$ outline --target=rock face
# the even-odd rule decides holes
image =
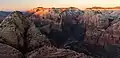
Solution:
[[[33,50],[35,49],[43,46],[44,45],[50,45],[50,43],[45,36],[40,33],[37,29],[32,21],[25,17],[23,15],[21,12],[16,11],[16,12],[11,13],[8,17],[7,16],[5,20],[1,22],[0,27],[1,25],[0,30],[0,42],[6,44],[10,45],[11,46],[21,50],[22,52],[26,52],[24,51],[28,52],[25,50],[31,51],[29,50]]]
[[[96,54],[97,56],[94,57],[99,57],[99,58],[102,58],[103,57],[103,58],[115,58],[118,57],[119,58],[119,56],[118,55],[117,56],[114,56],[113,57],[111,55],[119,54],[119,53],[117,53],[117,50],[119,50],[119,47],[116,46],[119,46],[119,15],[118,14],[119,14],[119,12],[118,13],[116,13],[116,11],[115,12],[114,11],[112,12],[112,11],[109,12],[109,11],[107,12],[107,11],[104,12],[104,11],[100,11],[101,13],[98,13],[96,14],[94,13],[94,11],[89,11],[84,14],[84,15],[79,17],[80,19],[83,19],[84,22],[86,26],[86,36],[85,36],[85,42],[90,43],[86,46],[87,49],[91,53],[95,55]],[[109,49],[114,49],[110,51]],[[114,16],[113,14],[117,14]],[[93,49],[97,49],[93,51]],[[109,47],[109,46],[112,46],[112,47]],[[109,48],[109,49],[106,49],[106,48]],[[98,52],[97,50],[99,50]],[[109,53],[108,50],[109,50]],[[113,47],[113,46],[115,46]],[[116,49],[118,49],[116,50]],[[100,52],[100,51],[102,51]],[[117,17],[116,17],[117,16]],[[80,17],[81,17],[81,18]],[[105,53],[105,54],[104,54]],[[103,55],[104,54],[104,55]],[[107,56],[106,56],[107,55]]]
[[[25,18],[22,14],[23,13],[17,12],[13,12],[13,13],[9,15],[5,18],[6,19],[2,21],[0,25],[1,26],[0,29],[0,42],[10,45],[16,48],[22,48],[24,45],[24,37],[23,39],[24,35],[25,29],[29,27],[28,26],[27,24],[29,23],[26,23]]]
[[[60,14],[62,22],[61,21],[62,25],[61,23],[62,27],[61,25],[62,29],[62,31],[67,34],[69,35],[67,36],[72,36],[74,39],[79,40],[84,40],[84,35],[85,31],[84,24],[83,24],[80,22],[79,21],[77,18],[79,15],[82,15],[82,12],[79,10],[67,9],[69,10],[67,10],[64,12]]]
[[[101,40],[105,39],[107,41],[104,41],[105,45],[119,45],[120,43],[120,39],[119,41],[120,35],[119,37],[120,31],[119,32],[120,28],[120,24],[119,26],[120,22],[119,20],[118,22],[114,23],[114,24],[107,28],[103,35],[101,36]]]
[[[40,47],[44,45],[48,45],[50,44],[48,40],[46,39],[45,39],[44,35],[41,35],[41,34],[37,29],[32,21],[25,17],[24,17],[22,13],[15,11],[17,12],[14,12],[7,17],[6,18],[2,23],[1,21],[0,27],[1,25],[0,31],[1,29],[0,34],[1,39],[0,42],[10,45],[18,49],[19,48],[23,49],[27,49],[28,51],[31,50],[35,49],[36,48]]]
[[[79,19],[76,18],[80,15],[83,15],[84,12],[76,8],[68,8],[63,12],[59,11],[61,10],[57,10],[58,12],[59,13],[55,12],[56,9],[51,9],[50,11],[46,13],[47,15],[48,16],[44,15],[43,16],[39,15],[39,16],[34,14],[28,18],[32,18],[32,19],[35,23],[36,27],[38,27],[40,29],[41,33],[46,35],[49,39],[53,40],[57,45],[59,47],[66,45],[68,45],[63,43],[67,43],[67,41],[69,38],[74,39],[77,41],[80,41],[78,40],[83,41],[84,39],[85,31],[85,27],[83,23],[79,22]],[[43,9],[41,10],[37,10],[39,11],[46,10],[48,10],[43,8],[37,8],[39,9]],[[33,11],[33,12],[37,12],[38,11]],[[40,12],[39,14],[41,14]],[[44,17],[45,16],[47,17]]]
[[[81,16],[78,18],[83,19],[84,22],[86,26],[86,32],[85,41],[90,43],[93,44],[105,46],[106,45],[112,45],[119,44],[119,38],[118,40],[119,36],[118,33],[119,35],[119,29],[118,31],[119,27],[118,28],[119,24],[119,11],[98,11],[101,13],[96,13],[96,11],[85,11],[85,13],[81,18]]]
[[[36,28],[34,24],[31,24],[27,31],[26,36],[26,41],[28,48],[30,51],[35,49],[38,48],[45,46],[51,46],[51,43],[50,42],[45,35],[42,35],[40,31]]]

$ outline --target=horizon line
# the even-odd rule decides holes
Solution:
[[[114,8],[114,7],[120,7],[120,6],[111,6],[111,7],[105,7],[105,6],[104,7],[103,6],[93,6],[93,7],[86,7],[86,8],[82,8],[82,7],[75,7],[75,6],[70,6],[70,7],[74,7],[83,10],[87,9],[87,8],[93,8],[93,7]],[[27,11],[27,10],[30,10],[30,8],[27,9],[17,9],[15,10],[15,9],[5,9],[3,8],[3,9],[0,9],[0,11]],[[39,6],[44,8],[69,8],[69,7],[54,7],[53,5],[52,7],[43,7],[43,6]],[[34,8],[31,8],[31,9],[34,9],[35,7]],[[37,8],[37,7],[36,8]]]

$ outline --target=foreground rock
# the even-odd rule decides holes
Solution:
[[[0,43],[0,58],[22,58],[23,56],[21,52],[20,52],[16,49],[8,45]]]
[[[79,53],[81,54],[74,52],[76,51],[72,51],[68,49],[58,49],[54,47],[42,47],[42,48],[35,50],[27,54],[27,58],[93,58],[82,53]]]
[[[13,47],[17,48],[21,48],[24,47],[24,34],[26,30],[24,30],[28,28],[28,24],[25,19],[25,17],[21,14],[23,13],[18,12],[14,12],[9,15],[1,22],[0,27],[0,42],[10,45]]]
[[[6,18],[5,20],[1,22],[0,27],[1,25],[0,30],[0,42],[10,45],[14,47],[23,51],[26,51],[27,53],[27,49],[28,51],[33,50],[37,48],[41,47],[45,45],[50,45],[50,43],[45,36],[40,33],[37,29],[32,21],[24,16],[23,15],[21,12],[15,11],[17,12],[14,12],[7,17]]]

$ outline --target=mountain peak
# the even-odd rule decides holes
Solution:
[[[18,11],[15,11],[10,14],[11,15],[23,15],[22,12]]]

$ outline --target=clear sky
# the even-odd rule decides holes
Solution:
[[[0,0],[0,10],[26,10],[31,9],[37,7],[71,7],[69,6],[77,7],[83,9],[89,7],[98,6],[105,7],[109,7],[120,6],[120,0]]]

